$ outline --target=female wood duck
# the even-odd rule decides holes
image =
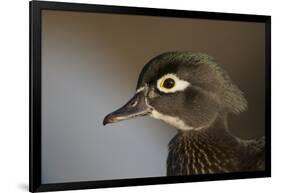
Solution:
[[[167,160],[167,176],[221,173],[244,171],[249,171],[264,170],[264,138],[257,140],[242,140],[232,135],[228,129],[227,120],[227,114],[232,113],[237,114],[247,109],[247,102],[239,88],[233,83],[227,73],[222,69],[218,65],[211,57],[205,54],[185,52],[168,52],[157,56],[148,62],[141,71],[138,81],[135,95],[122,107],[106,116],[103,122],[104,125],[140,116],[148,115],[152,117],[163,121],[177,128],[179,133],[169,142],[169,152]]]

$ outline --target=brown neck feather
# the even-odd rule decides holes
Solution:
[[[237,171],[238,167],[238,152],[239,144],[235,137],[234,137],[228,132],[226,114],[223,114],[218,116],[216,120],[212,123],[210,127],[201,130],[195,131],[181,131],[170,141],[169,146],[169,154],[167,160],[167,174],[171,176],[172,175],[183,175],[198,174],[230,172]]]

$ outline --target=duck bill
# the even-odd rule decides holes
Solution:
[[[103,125],[110,124],[108,123],[113,123],[121,121],[126,120],[137,117],[142,116],[148,115],[151,111],[151,110],[147,104],[146,102],[145,93],[143,92],[138,92],[140,93],[136,93],[125,105],[113,112],[109,114],[105,117],[103,121]]]

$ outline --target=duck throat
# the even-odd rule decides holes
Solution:
[[[225,128],[221,128],[222,124],[221,122],[214,124],[219,127],[214,128],[214,127],[201,130],[197,131],[185,131],[187,132],[179,131],[178,133],[169,143],[169,152],[167,160],[167,176],[188,175],[205,174],[222,173],[233,172],[238,171],[239,165],[239,145],[237,141]]]

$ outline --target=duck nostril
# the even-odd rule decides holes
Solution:
[[[130,105],[130,106],[135,107],[138,103],[137,99],[136,101],[133,101]]]

